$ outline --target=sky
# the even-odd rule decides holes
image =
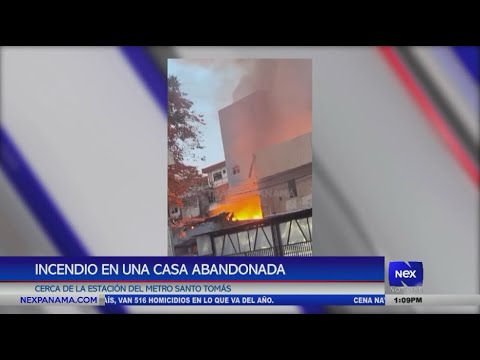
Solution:
[[[195,165],[201,169],[205,167],[225,160],[218,115],[218,110],[229,105],[233,102],[232,95],[235,89],[244,73],[244,69],[236,64],[234,61],[224,60],[203,60],[169,59],[168,64],[168,75],[176,75],[181,84],[181,89],[194,104],[192,108],[199,114],[203,114],[206,125],[202,127],[203,133],[203,140],[204,149],[195,150],[196,157],[199,159],[205,156],[206,161],[202,161],[189,158],[184,162],[189,165]]]

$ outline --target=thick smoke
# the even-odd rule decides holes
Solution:
[[[311,132],[312,86],[312,73],[311,60],[307,59],[259,59],[257,60],[240,60],[236,63],[243,68],[245,72],[239,83],[233,92],[233,100],[236,101],[258,91],[264,91],[269,94],[271,114],[277,119],[274,139],[265,139],[266,143],[271,142],[283,141],[303,133]]]
[[[238,60],[237,64],[243,68],[245,73],[233,93],[233,100],[236,101],[257,91],[265,90],[269,92],[273,99],[272,106],[277,113],[282,113],[286,116],[291,116],[298,113],[311,112],[312,104],[312,83],[311,60],[305,59],[260,59],[258,60]]]
[[[280,142],[311,131],[312,117],[312,67],[310,59],[251,59],[249,60],[237,60],[236,65],[242,67],[244,74],[233,92],[233,102],[237,101],[256,92],[264,92],[268,94],[268,105],[270,114],[276,120],[266,119],[262,120],[268,122],[270,127],[276,127],[273,131],[254,134],[262,137],[261,141],[264,145]],[[257,127],[261,129],[261,125],[256,122]]]
[[[223,80],[221,85],[216,92],[219,98],[225,99],[225,94],[231,93],[231,102],[237,101],[257,91],[265,90],[269,92],[275,101],[272,105],[279,112],[285,112],[289,114],[307,111],[311,111],[312,103],[312,83],[311,60],[307,59],[179,59],[178,61],[205,68],[209,68],[220,73]],[[222,103],[222,107],[228,105]]]
[[[242,98],[251,94],[256,91],[272,89],[275,76],[275,71],[277,63],[277,60],[264,59],[260,60],[248,59],[250,60],[237,60],[236,64],[244,70],[244,74],[240,81],[233,92],[232,99],[234,101],[240,100]]]
[[[207,93],[209,97],[207,101],[218,110],[232,103],[233,99],[232,94],[238,85],[240,80],[250,71],[252,61],[248,60],[220,59],[175,59],[176,63],[189,65],[189,81],[202,83],[203,80],[200,74],[205,73],[201,71],[197,72],[191,69],[206,70],[216,75],[214,82],[204,83],[208,89]]]

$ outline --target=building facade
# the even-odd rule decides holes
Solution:
[[[217,163],[202,169],[203,174],[207,175],[209,185],[214,188],[224,185],[228,183],[228,177],[227,173],[226,162],[222,160],[222,162]]]
[[[208,210],[209,212],[211,187],[206,176],[203,176],[190,190],[190,191],[183,196],[183,202],[182,206],[169,206],[169,214],[171,219],[189,219],[207,216]]]
[[[312,207],[312,154],[311,133],[307,133],[289,140],[263,148],[255,153],[255,161],[254,170],[257,181],[262,207],[263,216],[267,216],[300,210]]]

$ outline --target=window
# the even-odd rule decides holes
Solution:
[[[216,201],[215,195],[211,190],[210,192],[209,190],[208,195],[209,204],[215,203]]]
[[[234,176],[235,174],[239,174],[240,172],[240,167],[237,165],[233,167],[233,172]]]
[[[222,174],[221,172],[217,172],[213,174],[213,180],[216,181],[221,180],[222,178]]]
[[[178,209],[179,208],[175,207],[173,208],[172,208],[171,212],[173,213],[171,214],[175,214],[178,213]]]
[[[226,169],[223,169],[222,173],[225,174],[226,173]]]
[[[288,189],[290,198],[297,197],[297,190],[295,180],[291,180],[289,181],[288,182]]]

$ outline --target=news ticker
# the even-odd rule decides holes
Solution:
[[[305,283],[218,283],[211,284],[199,283],[103,283],[15,283],[11,282],[0,284],[0,305],[73,305],[86,306],[166,306],[170,305],[207,306],[289,305],[300,306],[406,306],[416,305],[437,306],[480,306],[480,295],[389,294],[384,293],[383,283],[379,283],[372,287],[363,284],[345,285],[339,284]]]
[[[389,264],[389,288],[385,282],[385,261],[383,257],[214,257],[101,257],[76,258],[64,257],[0,257],[0,305],[26,305],[65,304],[107,306],[166,306],[170,305],[207,306],[230,305],[234,306],[265,305],[331,306],[340,305],[368,306],[405,305],[480,305],[480,295],[428,295],[422,293],[423,277],[423,264],[419,262],[393,262]],[[393,290],[395,294],[386,294],[386,289]]]

